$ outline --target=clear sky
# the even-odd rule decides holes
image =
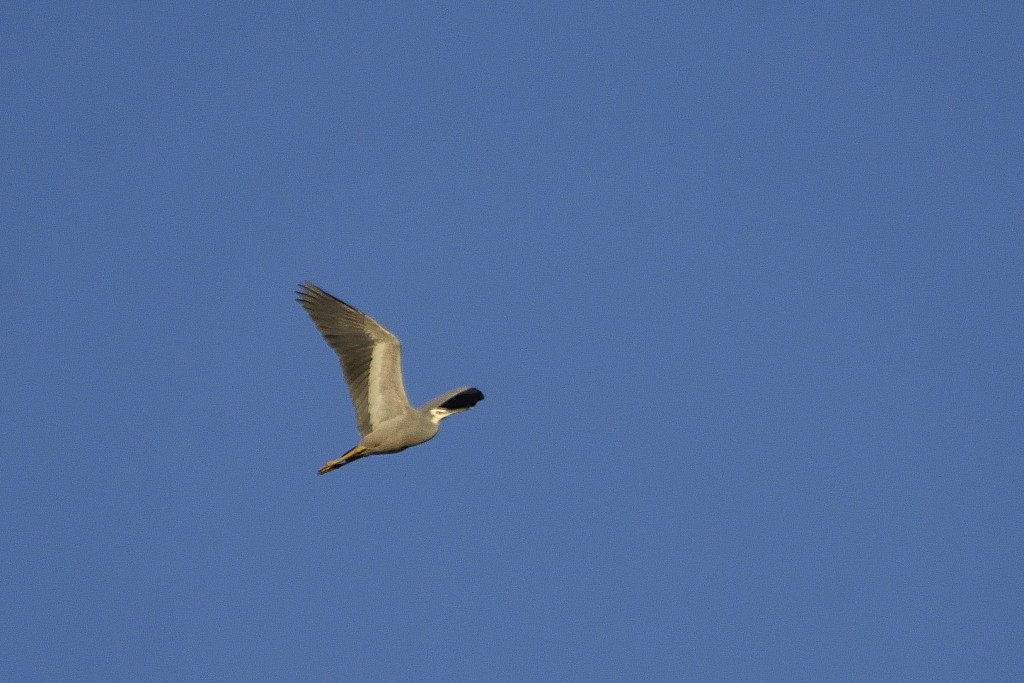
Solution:
[[[0,431],[0,678],[7,680],[758,680],[1021,680],[1024,676],[1024,448],[1024,52],[1021,2],[963,3],[550,3],[6,2],[0,10],[0,228]],[[306,278],[367,311],[404,340],[406,385],[415,404],[467,383],[487,397],[422,447],[316,477],[317,468],[359,440],[337,359],[292,297]]]

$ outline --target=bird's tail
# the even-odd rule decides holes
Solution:
[[[358,445],[346,453],[340,458],[327,463],[319,469],[318,474],[322,475],[339,468],[349,463],[366,456],[366,448],[361,445]]]

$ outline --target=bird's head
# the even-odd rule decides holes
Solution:
[[[466,411],[485,398],[481,391],[473,387],[463,387],[444,394],[427,403],[424,407],[435,424],[439,423],[443,419],[453,414]]]

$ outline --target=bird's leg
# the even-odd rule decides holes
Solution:
[[[355,447],[346,453],[340,458],[327,463],[319,469],[318,474],[322,475],[333,470],[341,467],[362,457],[366,456],[366,448],[361,445]]]

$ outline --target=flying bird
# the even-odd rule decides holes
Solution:
[[[401,344],[395,336],[369,316],[307,281],[298,287],[297,300],[307,312],[329,345],[338,355],[356,413],[357,426],[362,438],[360,443],[340,457],[327,463],[319,469],[320,476],[368,455],[396,453],[429,440],[437,434],[441,420],[453,414],[466,411],[484,398],[481,391],[473,387],[460,387],[439,396],[417,408],[411,407],[404,386],[401,364]]]

